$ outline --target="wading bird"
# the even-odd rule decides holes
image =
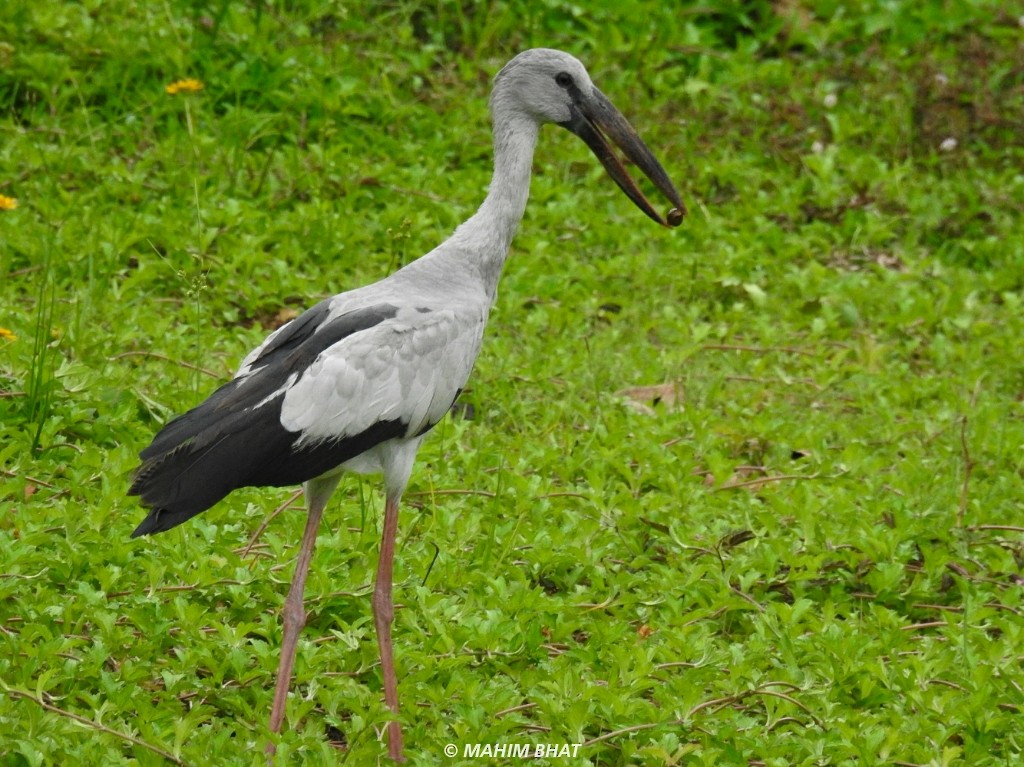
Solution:
[[[533,154],[541,124],[553,123],[572,131],[586,143],[627,196],[648,216],[663,225],[678,226],[685,208],[664,170],[625,118],[595,86],[579,60],[558,50],[532,49],[515,56],[496,76],[490,101],[496,167],[482,207],[436,249],[380,281],[322,301],[276,331],[246,357],[236,375],[195,408],[168,423],[143,452],[130,491],[150,510],[132,537],[167,531],[205,510],[239,487],[303,485],[309,511],[292,582],[283,610],[283,641],[270,722],[271,733],[281,730],[299,634],[305,621],[303,591],[322,513],[343,472],[382,473],[386,495],[379,560],[372,600],[386,704],[396,716],[399,709],[392,645],[392,573],[399,504],[423,436],[446,414],[466,383],[477,357],[502,268],[527,203]],[[674,205],[663,220],[627,172],[608,141],[614,142]],[[402,734],[397,719],[387,726],[388,756],[403,760]]]

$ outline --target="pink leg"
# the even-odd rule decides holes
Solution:
[[[308,515],[292,583],[282,611],[284,631],[275,691],[269,726],[271,733],[280,732],[284,717],[288,692],[290,688],[299,635],[305,623],[304,601],[303,597],[306,580],[315,545],[318,528],[324,507],[337,483],[337,477],[332,480],[314,480],[306,485]],[[269,755],[275,754],[275,745],[271,742],[266,745],[265,752]]]
[[[379,561],[372,603],[380,656],[386,704],[397,717],[399,710],[396,673],[394,665],[391,630],[394,613],[392,595],[394,551],[398,520],[398,497],[389,495],[386,501]],[[402,735],[398,720],[391,720],[388,724],[388,757],[396,761],[404,762]]]

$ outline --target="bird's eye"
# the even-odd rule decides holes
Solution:
[[[571,75],[566,72],[560,72],[555,77],[556,84],[563,88],[568,88],[573,85],[573,79]]]

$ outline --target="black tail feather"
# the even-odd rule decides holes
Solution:
[[[151,509],[150,513],[132,536],[165,531],[208,509],[238,487],[276,485],[274,466],[287,458],[298,435],[284,429],[280,424],[280,396],[258,408],[246,408],[217,412],[219,391],[198,407],[170,423],[155,438],[153,444],[142,453],[143,461],[135,475],[128,494],[139,496],[143,505]],[[310,479],[286,477],[296,483]],[[153,447],[163,447],[163,452],[156,452]],[[164,432],[171,432],[171,440]]]
[[[194,515],[187,515],[175,514],[165,509],[156,508],[151,510],[147,516],[131,534],[131,538],[137,538],[144,535],[148,535],[166,531],[180,524]]]

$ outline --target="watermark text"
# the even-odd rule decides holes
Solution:
[[[445,755],[450,758],[458,756],[465,758],[492,758],[515,759],[561,758],[577,757],[582,744],[556,743],[465,743],[460,746],[450,742],[444,748]]]

